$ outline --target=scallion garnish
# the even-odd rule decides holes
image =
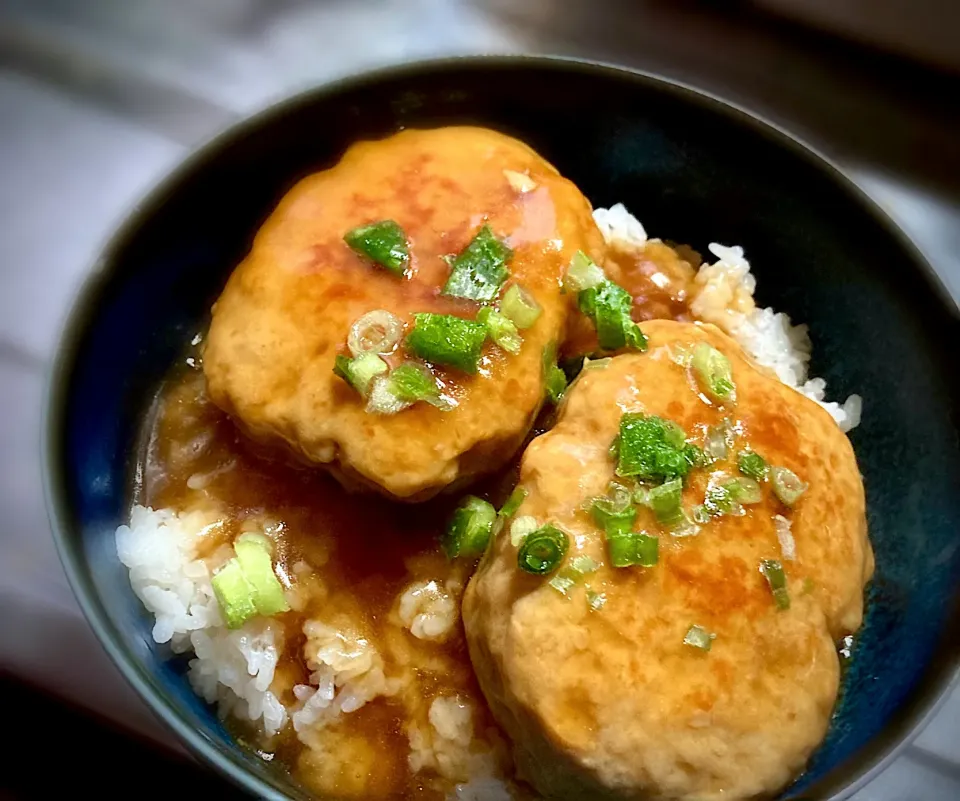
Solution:
[[[646,502],[654,512],[659,523],[669,528],[681,524],[685,519],[682,504],[682,478],[675,477],[658,486],[649,489],[647,495]]]
[[[729,361],[724,354],[706,343],[700,342],[694,349],[691,363],[693,371],[702,389],[713,399],[722,402],[736,400],[735,385],[732,378],[732,369]]]
[[[255,615],[271,616],[289,610],[282,587],[274,572],[272,564],[272,544],[268,538],[262,535],[249,533],[240,536],[234,544],[236,557],[229,560],[212,576],[212,586],[225,622],[230,629],[238,628]]]
[[[626,347],[642,351],[647,349],[647,340],[639,327],[631,318],[632,296],[620,286],[608,280],[598,285],[581,291],[578,296],[578,306],[582,312],[593,320],[596,328],[600,347],[605,350],[616,350]]]
[[[368,312],[356,320],[351,327],[348,337],[347,344],[352,354],[356,357],[366,353],[380,354],[384,355],[393,352],[403,336],[405,326],[402,320],[394,314],[382,309]]]
[[[582,251],[577,251],[570,263],[563,284],[564,290],[577,293],[596,287],[606,280],[606,276],[603,270],[597,265]]]
[[[722,471],[718,471],[712,475],[707,488],[704,504],[704,508],[712,515],[740,516],[744,514],[743,505],[750,505],[758,503],[762,500],[762,492],[758,483],[752,479],[745,477],[731,477]]]
[[[770,469],[770,479],[775,493],[782,503],[788,506],[793,506],[796,502],[806,491],[809,487],[794,472],[785,467],[773,465]]]
[[[527,497],[527,490],[518,486],[513,491],[498,513],[498,517],[504,520],[508,519],[514,515]]]
[[[659,538],[642,533],[626,532],[607,537],[608,551],[612,565],[619,568],[637,565],[645,567],[652,567],[658,563],[658,554]]]
[[[513,284],[506,291],[500,304],[500,312],[508,318],[520,329],[530,328],[540,316],[542,309],[533,296],[519,285]]]
[[[641,480],[664,481],[676,477],[683,478],[699,462],[700,452],[697,447],[685,442],[684,433],[675,423],[656,416],[646,416],[634,413],[626,413],[621,417],[619,434],[616,441],[617,474],[621,476],[634,476]]]
[[[556,345],[552,343],[545,346],[542,355],[542,364],[545,393],[548,400],[555,405],[559,404],[567,387],[567,381],[565,373],[559,367],[556,362]]]
[[[592,500],[590,510],[596,524],[606,532],[609,537],[629,533],[636,518],[637,512],[628,493],[627,497],[599,497]]]
[[[489,225],[484,225],[467,246],[453,261],[450,275],[443,289],[444,294],[465,298],[481,302],[488,302],[495,299],[509,274],[506,265],[513,255],[511,249],[495,236]]]
[[[571,560],[569,565],[554,576],[548,583],[557,591],[566,596],[570,590],[580,582],[585,575],[595,572],[598,567],[597,563],[590,557],[585,555],[580,555]]]
[[[467,373],[476,373],[487,331],[487,327],[478,322],[467,320],[451,315],[428,313],[414,314],[414,329],[407,335],[406,343],[413,353],[426,361],[453,367]]]
[[[709,652],[716,635],[708,631],[704,628],[698,625],[692,625],[686,634],[683,640],[684,644],[694,647],[705,652]]]
[[[354,228],[343,237],[349,247],[362,256],[386,268],[395,274],[403,275],[409,262],[409,254],[408,245],[402,229],[394,220],[385,220]]]
[[[588,606],[592,611],[598,611],[602,609],[606,602],[606,595],[595,591],[589,588],[586,593],[586,598]]]
[[[476,558],[483,554],[488,544],[496,515],[494,508],[491,504],[475,496],[467,496],[454,513],[447,528],[442,543],[443,548],[448,558],[453,559],[460,557]]]
[[[514,355],[519,353],[523,340],[514,322],[505,315],[486,305],[478,312],[477,321],[486,326],[490,337],[498,347]]]
[[[336,356],[333,370],[335,374],[342,378],[363,396],[368,396],[374,379],[387,372],[388,366],[377,354],[368,352],[351,359],[341,354]]]
[[[767,477],[768,469],[766,462],[759,454],[749,450],[744,450],[739,453],[737,458],[738,468],[740,472],[758,482],[764,481]]]
[[[513,520],[510,529],[510,534],[511,544],[518,547],[527,536],[538,528],[538,523],[535,517],[528,515],[517,517]]]
[[[546,575],[555,571],[563,560],[569,545],[569,536],[557,527],[547,524],[526,535],[518,550],[518,567],[525,572],[536,575]]]
[[[777,606],[781,610],[789,609],[790,605],[790,600],[787,588],[785,572],[780,561],[772,559],[763,559],[760,564],[759,570],[766,580],[772,593]]]
[[[595,560],[589,556],[585,555],[580,555],[571,560],[570,569],[581,575],[586,575],[595,572],[599,566]]]
[[[420,401],[426,402],[443,410],[449,410],[455,403],[442,395],[440,385],[434,375],[425,365],[414,362],[405,362],[393,370],[388,377],[389,389],[399,400],[411,404]]]
[[[709,462],[726,459],[729,451],[731,436],[730,437],[731,430],[729,425],[725,424],[721,424],[708,427],[705,435],[703,451]]]
[[[562,572],[555,575],[549,580],[548,584],[562,595],[566,596],[569,591],[575,586],[576,582],[574,577],[565,572]]]

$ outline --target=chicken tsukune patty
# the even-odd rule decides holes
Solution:
[[[644,323],[649,350],[588,365],[568,392],[556,428],[532,441],[522,460],[519,486],[525,500],[496,537],[466,591],[463,616],[473,664],[492,711],[513,742],[519,772],[547,797],[559,799],[743,799],[775,792],[797,774],[825,735],[838,690],[840,670],[835,641],[860,627],[864,585],[873,571],[873,558],[866,531],[863,487],[851,445],[829,415],[815,403],[756,368],[734,341],[712,326],[656,320]]]
[[[335,167],[305,178],[286,195],[258,233],[248,257],[235,269],[215,307],[202,361],[211,398],[258,440],[286,445],[308,462],[328,466],[345,484],[370,486],[394,498],[417,501],[500,466],[513,455],[529,430],[544,398],[544,361],[553,358],[571,306],[560,290],[565,268],[578,249],[602,260],[603,242],[584,195],[527,145],[489,129],[459,127],[405,131],[383,140],[352,145]]]

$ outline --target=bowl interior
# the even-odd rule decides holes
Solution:
[[[960,463],[955,346],[960,339],[954,305],[929,278],[925,263],[855,190],[791,139],[716,101],[648,77],[597,66],[555,61],[503,58],[416,65],[353,79],[294,98],[229,131],[195,156],[138,208],[105,252],[64,333],[50,398],[47,461],[52,512],[66,569],[97,632],[130,680],[174,729],[214,764],[260,795],[302,795],[287,778],[229,740],[213,712],[191,693],[178,663],[167,661],[150,640],[151,622],[134,596],[115,554],[113,532],[129,511],[138,427],[160,379],[192,335],[203,327],[209,306],[248,247],[260,222],[296,179],[333,164],[353,140],[385,136],[399,128],[471,123],[494,127],[527,141],[578,185],[597,207],[623,201],[653,235],[705,249],[709,241],[743,245],[758,278],[758,300],[809,324],[814,345],[813,374],[825,377],[834,399],[856,391],[864,397],[863,423],[851,434],[866,485],[870,533],[878,557],[869,610],[829,736],[802,777],[782,798],[841,796],[904,736],[952,674],[956,656]]]

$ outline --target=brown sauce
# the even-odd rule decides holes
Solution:
[[[439,548],[439,536],[459,496],[442,496],[421,504],[401,504],[368,494],[350,494],[323,471],[304,467],[249,440],[207,396],[198,354],[194,352],[165,382],[145,427],[138,502],[154,508],[188,509],[200,504],[214,504],[224,524],[208,534],[197,556],[209,556],[240,533],[247,521],[270,520],[283,525],[275,538],[279,573],[294,576],[296,563],[306,560],[321,578],[326,591],[297,610],[280,615],[285,641],[273,688],[286,706],[294,706],[293,685],[307,682],[308,670],[302,657],[305,621],[347,610],[379,648],[389,675],[397,653],[381,644],[398,634],[390,616],[399,594],[414,581],[456,577],[466,583],[466,567],[449,565]],[[329,728],[329,745],[344,757],[335,763],[300,742],[290,726],[269,741],[241,724],[231,724],[241,740],[284,769],[311,791],[347,798],[443,799],[442,783],[427,771],[414,774],[407,765],[404,720],[410,716],[409,701],[393,697],[375,699]],[[640,321],[654,317],[687,318],[686,301],[695,268],[668,246],[653,242],[642,250],[611,254],[610,275],[635,296],[634,317]],[[417,673],[418,693],[424,704],[438,695],[456,693],[473,704],[475,733],[495,728],[476,683],[459,619],[454,633],[442,643],[419,641],[403,631],[409,646],[441,668]],[[501,472],[469,490],[501,506],[516,481],[516,461]]]

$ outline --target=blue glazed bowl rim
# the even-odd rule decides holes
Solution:
[[[750,127],[800,157],[838,184],[895,238],[919,268],[925,280],[956,317],[960,315],[960,302],[952,296],[922,251],[851,177],[815,148],[784,128],[737,104],[699,88],[648,72],[594,60],[545,55],[469,55],[420,60],[345,76],[270,103],[258,111],[226,127],[200,145],[153,186],[129,212],[101,248],[60,327],[54,358],[47,375],[42,412],[41,453],[45,500],[55,545],[73,593],[97,638],[122,675],[162,723],[205,762],[252,795],[277,801],[288,798],[250,772],[237,752],[222,750],[188,723],[186,716],[143,676],[122,639],[116,635],[96,601],[96,590],[83,576],[82,559],[71,542],[78,538],[69,519],[63,466],[57,461],[63,436],[68,380],[76,357],[79,336],[96,314],[96,303],[110,279],[113,263],[129,238],[179,184],[229,143],[289,108],[311,103],[384,80],[441,72],[447,69],[505,67],[576,71],[598,77],[628,80],[707,108]],[[833,788],[824,800],[844,801],[876,777],[904,750],[934,716],[960,678],[960,661],[955,653],[928,668],[929,677],[875,739],[847,762],[853,763],[846,781],[834,779],[836,768],[827,775]],[[956,609],[944,632],[960,631],[960,609]],[[813,798],[807,790],[802,797]]]

